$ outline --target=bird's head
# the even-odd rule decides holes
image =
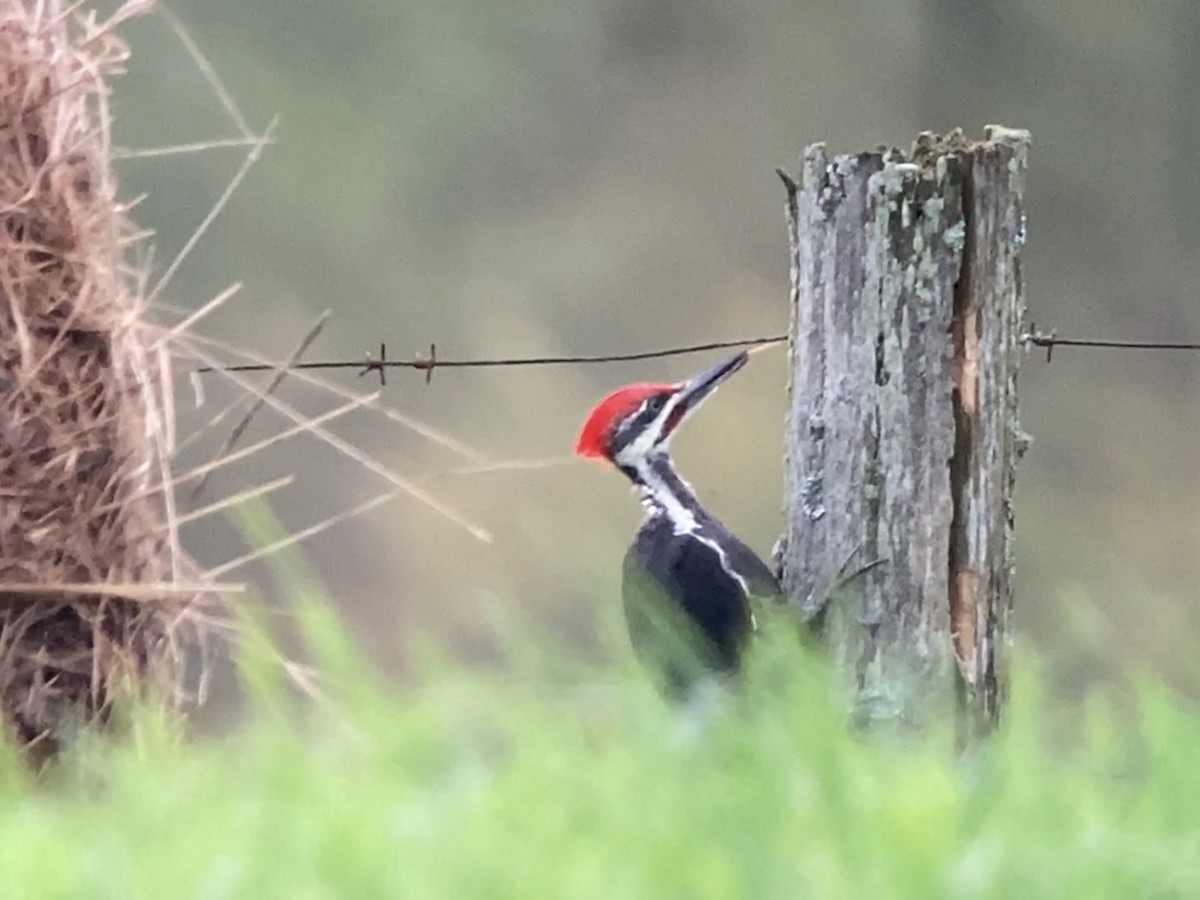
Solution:
[[[604,459],[623,469],[638,468],[639,463],[656,452],[664,451],[669,440],[679,426],[725,379],[744,366],[749,357],[745,351],[700,371],[692,378],[676,383],[644,383],[628,385],[611,392],[597,403],[586,418],[575,446],[577,455]]]

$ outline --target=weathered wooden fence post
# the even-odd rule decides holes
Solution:
[[[1013,497],[1015,466],[1027,442],[1017,419],[1017,377],[1024,306],[1020,256],[1025,235],[1023,200],[1029,133],[989,125],[983,141],[921,134],[908,156],[896,150],[830,157],[821,143],[806,148],[798,183],[786,176],[792,271],[791,375],[786,468],[786,528],[782,559],[785,587],[813,623],[852,685],[858,716],[915,725],[956,709],[964,738],[987,731],[997,722],[1003,698],[1013,571]],[[828,593],[839,571],[853,571],[877,559],[884,562]]]

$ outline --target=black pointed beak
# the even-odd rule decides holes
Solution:
[[[678,407],[685,413],[695,408],[725,380],[744,366],[750,356],[744,351],[703,370],[681,385]]]

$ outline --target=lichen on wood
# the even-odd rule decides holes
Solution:
[[[1024,236],[1021,206],[1028,134],[995,128],[976,144],[956,132],[945,137],[923,134],[908,155],[894,149],[831,157],[821,143],[806,149],[798,182],[786,177],[792,265],[791,375],[787,434],[786,491],[787,521],[781,561],[785,587],[822,637],[849,679],[859,717],[918,724],[955,707],[977,720],[995,721],[1002,684],[996,653],[1006,639],[1012,568],[1011,501],[1017,451],[1016,380],[1023,301],[1018,257]],[[827,592],[838,575],[878,560],[883,563]]]

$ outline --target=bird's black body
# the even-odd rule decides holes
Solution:
[[[648,514],[624,560],[623,597],[630,638],[636,655],[671,694],[683,694],[694,681],[710,673],[734,675],[755,625],[752,604],[755,599],[778,599],[781,592],[774,574],[756,554],[700,506],[689,486],[674,472],[665,451],[648,458],[646,466],[624,470],[636,486]]]

